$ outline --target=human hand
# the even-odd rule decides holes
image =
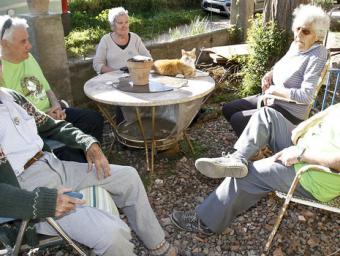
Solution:
[[[63,193],[71,191],[71,189],[63,187],[62,187],[58,189],[56,206],[55,215],[57,217],[63,216],[65,214],[73,210],[74,210],[77,205],[81,205],[85,203],[85,200],[80,199],[69,196]]]
[[[103,153],[101,149],[97,143],[93,143],[90,147],[86,153],[86,157],[88,162],[89,167],[89,171],[91,171],[94,165],[96,169],[97,179],[105,178],[111,175],[109,163],[107,159]]]
[[[272,85],[270,85],[266,90],[264,93],[266,94],[270,94],[275,95],[277,87],[276,89],[276,86]]]
[[[280,160],[285,166],[291,166],[299,162],[298,159],[302,152],[301,148],[300,148],[296,146],[291,146],[287,148],[286,148],[281,151],[277,153],[273,156],[274,161]]]
[[[62,110],[60,106],[54,106],[50,108],[51,109],[46,112],[49,116],[50,116],[56,120],[65,120],[66,116],[66,114],[64,110]]]
[[[269,88],[272,83],[273,72],[271,71],[270,71],[266,73],[263,77],[261,81],[261,86],[263,94],[268,88]]]

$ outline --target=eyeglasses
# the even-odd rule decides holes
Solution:
[[[306,35],[306,36],[312,33],[311,32],[309,29],[308,29],[301,27],[297,27],[296,30],[296,32],[299,32],[301,29],[302,34]]]
[[[11,27],[12,25],[12,20],[13,19],[9,18],[4,22],[1,32],[1,35],[0,40],[2,40],[4,35],[5,31]]]

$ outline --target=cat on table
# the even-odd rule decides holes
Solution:
[[[195,64],[196,58],[196,48],[194,48],[190,51],[186,51],[182,48],[182,57],[179,59],[168,59],[158,60],[154,61],[153,68],[154,71],[159,74],[169,76],[176,76],[180,74],[181,74],[186,78],[190,77],[194,77],[196,74]]]

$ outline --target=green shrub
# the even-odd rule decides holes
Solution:
[[[334,0],[314,0],[313,3],[314,4],[319,6],[328,11],[329,10],[333,7],[333,4]]]
[[[143,0],[143,3],[141,5],[141,0],[70,0],[69,3],[71,13],[76,12],[85,12],[90,15],[96,15],[102,11],[103,9],[107,9],[115,7],[122,6],[129,11],[130,14],[136,14],[153,15],[165,9],[194,9],[200,7],[200,1],[194,0]]]
[[[288,35],[280,30],[276,24],[272,22],[263,25],[262,15],[258,15],[253,21],[248,33],[247,41],[249,49],[249,55],[246,62],[245,68],[243,69],[244,77],[242,89],[242,95],[249,95],[257,93],[261,91],[261,80],[264,74],[269,71],[278,59],[282,57],[286,50],[288,45],[287,42]]]
[[[72,17],[73,23],[77,23],[77,26],[74,25],[74,29],[70,33],[65,39],[66,46],[69,56],[85,56],[94,51],[96,43],[97,45],[103,35],[111,30],[107,20],[108,12],[108,8],[94,17],[90,17],[83,13],[77,12],[76,14],[76,18]],[[158,34],[169,31],[169,24],[174,27],[183,24],[189,24],[192,20],[197,19],[202,14],[201,10],[194,10],[188,11],[183,10],[179,11],[164,11],[152,17],[146,17],[142,15],[129,15],[130,31],[137,33],[143,40],[153,39]]]

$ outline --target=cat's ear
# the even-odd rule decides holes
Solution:
[[[186,51],[183,49],[181,49],[182,56],[184,54],[185,54]]]
[[[196,48],[194,48],[190,51],[195,54],[196,52]]]

